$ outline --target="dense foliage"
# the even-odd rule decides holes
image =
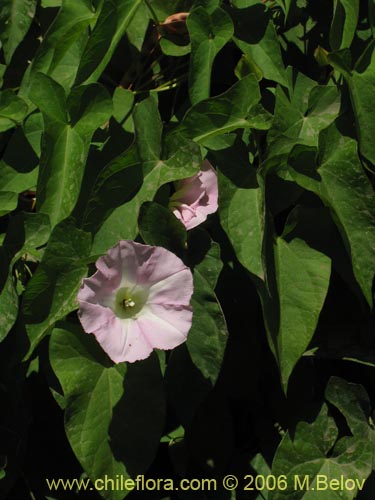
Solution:
[[[123,498],[296,500],[374,498],[375,428],[371,416],[375,398],[375,328],[372,287],[375,268],[375,0],[0,0],[1,81],[0,106],[0,266],[0,492],[8,499]],[[113,364],[92,335],[84,333],[77,316],[77,295],[82,279],[95,273],[95,262],[120,240],[131,240],[168,249],[190,267],[194,275],[193,323],[186,342],[171,351],[156,351],[142,362]],[[217,169],[219,188],[219,209],[202,224],[188,231],[167,206],[178,181],[196,175],[205,157]],[[136,477],[139,473],[148,478],[216,478],[218,491],[78,491],[50,491],[45,478]],[[317,476],[351,479],[360,487],[318,492],[296,487],[292,479],[296,475],[314,482]],[[278,478],[278,488],[247,490],[246,474]],[[228,491],[220,485],[228,473],[239,478],[237,491]]]

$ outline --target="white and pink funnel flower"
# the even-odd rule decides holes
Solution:
[[[189,303],[193,292],[193,278],[190,269],[173,253],[163,248],[145,245],[126,240],[122,240],[109,250],[105,255],[96,261],[97,272],[93,276],[84,279],[78,294],[79,310],[78,315],[84,330],[88,333],[93,333],[103,349],[115,363],[126,361],[131,362],[147,358],[154,348],[168,350],[182,344],[186,339],[192,323],[192,308]]]
[[[202,165],[200,172],[192,177],[179,181],[176,185],[176,192],[170,197],[169,207],[176,217],[183,223],[187,230],[194,228],[206,220],[208,215],[214,213],[218,207],[218,184],[216,171],[206,159]]]

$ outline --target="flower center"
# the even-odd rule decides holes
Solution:
[[[126,308],[132,308],[136,305],[132,298],[127,298],[129,299],[123,299],[122,304],[123,307]]]
[[[148,294],[147,290],[134,286],[130,288],[126,287],[119,288],[117,292],[113,309],[116,315],[120,318],[130,318],[134,317],[141,311],[147,300]]]

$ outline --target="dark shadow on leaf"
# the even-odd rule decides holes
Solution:
[[[186,433],[186,444],[192,457],[208,477],[213,476],[222,477],[225,472],[228,468],[233,458],[234,446],[234,433],[233,420],[228,407],[228,401],[223,387],[217,386],[210,393],[196,413],[193,420]]]
[[[194,364],[192,360],[186,344],[184,344],[174,349],[169,359],[165,377],[167,393],[167,401],[177,415],[182,425],[187,426],[192,421],[197,409],[212,389],[212,385],[202,374]]]
[[[3,245],[2,249],[7,258],[9,263],[14,255],[21,249],[24,244],[25,240],[25,228],[23,222],[23,213],[21,212],[10,218],[10,219],[6,235],[5,236]]]
[[[114,408],[109,431],[111,449],[116,459],[124,463],[128,472],[132,477],[145,472],[154,459],[160,440],[164,426],[165,414],[165,398],[163,381],[157,356],[154,352],[148,359],[128,365],[124,381],[124,391],[121,399]]]
[[[255,189],[259,187],[256,176],[256,170],[254,166],[249,163],[249,154],[247,148],[243,142],[238,139],[232,147],[218,151],[212,152],[213,163],[232,183],[241,188]]]
[[[27,173],[33,170],[38,164],[39,160],[27,139],[21,127],[18,127],[12,136],[6,149],[3,158],[6,163],[20,173]]]
[[[27,324],[35,324],[40,323],[47,318],[51,309],[57,278],[56,274],[45,266],[38,268],[23,296],[22,307],[24,318]]]
[[[4,247],[0,247],[0,257],[2,264],[0,267],[0,292],[2,291],[8,278],[8,269],[10,261],[6,252],[5,251]]]
[[[193,231],[188,231],[189,266],[193,267],[203,261],[207,253],[211,247],[211,239],[209,233],[202,228],[198,227]]]
[[[359,73],[364,73],[369,67],[370,66],[374,50],[375,50],[375,41],[372,41],[369,45],[365,46],[363,46],[363,51],[355,67],[355,70]]]
[[[21,362],[29,350],[30,345],[22,315],[20,314],[15,324],[3,341],[1,345],[0,356],[0,360],[1,370],[0,377],[2,377],[5,371],[19,365],[19,369],[23,365],[25,366],[24,370],[27,371],[27,363]]]
[[[91,147],[88,158],[81,186],[80,194],[72,215],[78,220],[81,225],[85,212],[85,208],[88,203],[97,179],[103,169],[111,162],[115,161],[116,157],[122,155],[130,146],[133,141],[133,134],[127,133],[114,119],[110,119],[109,129],[98,129],[94,134],[92,142],[97,147]]]
[[[235,31],[235,36],[240,39],[250,44],[257,44],[263,39],[271,16],[267,13],[264,5],[259,4],[243,9],[234,9],[231,13],[234,19]]]
[[[107,165],[100,175],[94,187],[84,215],[84,220],[83,225],[84,229],[95,233],[113,211],[116,208],[122,205],[134,197],[142,185],[143,179],[143,169],[141,161],[134,153],[135,150],[127,150],[129,151],[121,155]]]
[[[138,222],[140,234],[145,242],[150,245],[154,245],[163,247],[173,252],[182,259],[187,236],[185,228],[179,220],[166,207],[154,202],[144,202],[140,209]]]
[[[301,174],[321,182],[321,177],[317,170],[316,159],[316,150],[315,148],[297,145],[293,149],[290,155],[289,154],[288,162],[293,169],[297,172]]]

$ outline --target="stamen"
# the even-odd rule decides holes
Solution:
[[[122,304],[124,308],[132,308],[136,305],[134,301],[130,298],[125,298],[127,299],[123,299]]]

